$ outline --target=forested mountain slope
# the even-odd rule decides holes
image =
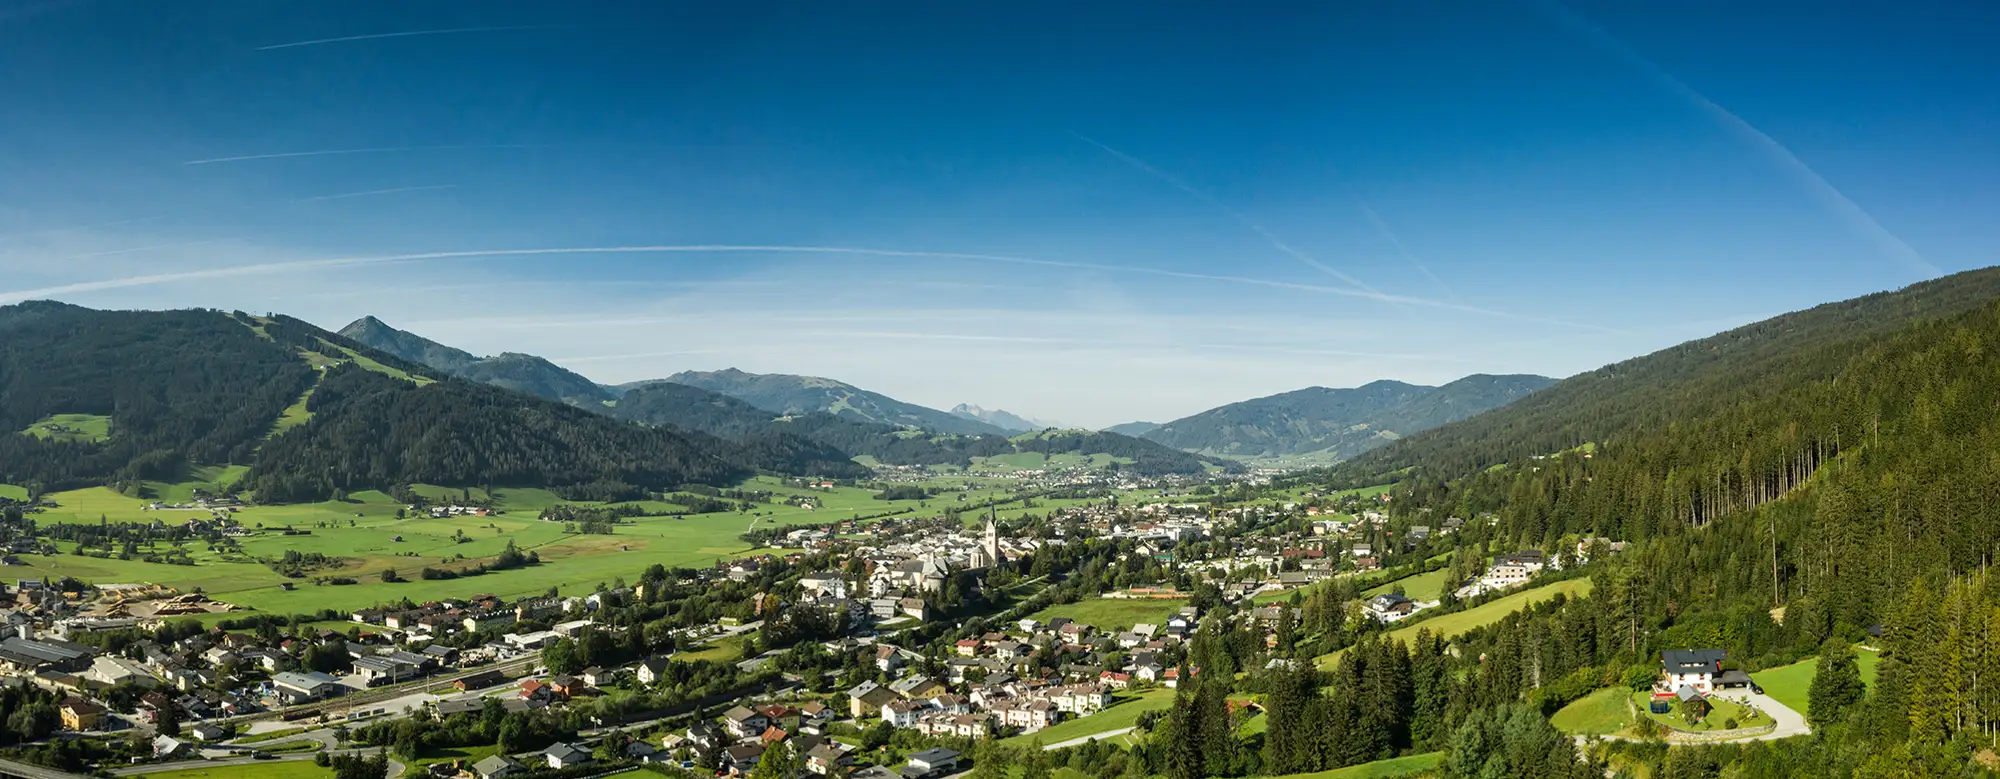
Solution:
[[[1924,320],[1961,314],[2000,298],[2000,268],[1987,268],[1787,314],[1574,376],[1497,410],[1418,434],[1340,465],[1336,472],[1357,478],[1420,464],[1461,474],[1504,462],[1562,451],[1590,442],[1601,443],[1638,430],[1654,428],[1678,418],[1724,408],[1745,396],[1786,391],[1777,381],[1804,381],[1830,375],[1842,351],[1816,349],[1830,344],[1863,342]],[[1810,349],[1823,356],[1820,364],[1793,377],[1778,376],[1771,371],[1776,361]]]
[[[1342,460],[1396,439],[1507,404],[1555,382],[1550,378],[1526,375],[1472,375],[1437,388],[1382,379],[1350,390],[1313,387],[1230,404],[1160,425],[1143,433],[1141,437],[1184,450],[1238,457],[1271,457],[1323,451]]]
[[[669,376],[665,381],[692,386],[735,397],[763,409],[781,414],[801,414],[825,412],[856,421],[912,426],[945,433],[970,434],[1002,434],[1006,431],[985,422],[905,402],[828,378],[775,374],[752,374],[732,368],[713,372],[688,371]],[[643,386],[647,381],[622,386],[626,389]]]
[[[342,327],[340,334],[376,350],[459,377],[574,405],[595,406],[613,399],[613,393],[584,377],[537,356],[509,352],[482,359],[469,353],[390,326],[373,316],[368,316]]]
[[[55,302],[31,302],[0,308],[0,456],[0,481],[54,490],[120,480],[172,478],[190,463],[248,463],[275,419],[315,382],[316,374],[295,349],[265,337],[227,315],[209,311],[101,312]],[[19,433],[36,421],[57,414],[84,414],[110,417],[110,437],[102,443],[49,441]]]
[[[1598,371],[1568,390],[1568,408],[1508,408],[1368,457],[1371,468],[1409,465],[1391,510],[1413,518],[1426,512],[1497,513],[1496,526],[1470,526],[1462,543],[1489,540],[1500,548],[1566,549],[1578,537],[1609,536],[1632,544],[1598,573],[1592,598],[1499,626],[1484,651],[1488,667],[1562,674],[1585,665],[1645,665],[1662,649],[1716,646],[1753,671],[1818,651],[1823,642],[1868,642],[1884,648],[1874,691],[1836,711],[1811,711],[1817,734],[1765,759],[1793,768],[1773,776],[1959,776],[2000,731],[2000,605],[2000,457],[2000,286],[1993,271],[1981,271],[1779,318]],[[1557,449],[1581,430],[1597,447],[1491,467],[1510,453]],[[1505,686],[1532,697],[1537,686],[1509,669]]]
[[[286,316],[260,318],[214,311],[97,311],[58,303],[32,302],[0,309],[0,481],[46,490],[177,480],[195,465],[251,465],[243,484],[268,502],[326,498],[336,493],[415,482],[546,487],[582,497],[671,489],[685,483],[727,484],[762,469],[802,475],[858,476],[866,472],[833,447],[779,431],[729,442],[701,433],[633,425],[539,398],[452,378],[435,371]],[[101,440],[44,438],[23,431],[56,414],[104,417],[109,433]]]

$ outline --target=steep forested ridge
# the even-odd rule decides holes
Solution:
[[[459,379],[286,316],[259,318],[213,311],[115,312],[40,302],[1,307],[0,311],[0,481],[48,490],[182,478],[192,465],[248,464],[253,468],[240,484],[268,503],[321,498],[348,491],[417,482],[548,487],[583,499],[671,489],[687,483],[726,484],[762,469],[797,475],[860,477],[867,472],[834,447],[776,429],[728,441],[703,433],[639,426],[543,399]],[[37,438],[20,431],[57,413],[109,416],[110,436],[101,442]],[[302,397],[311,419],[282,433],[275,423]]]
[[[314,371],[293,350],[220,313],[203,311],[101,312],[54,302],[33,302],[0,308],[0,429],[0,481],[57,490],[124,480],[173,478],[190,463],[247,462],[275,419],[313,383]],[[103,443],[63,443],[17,434],[36,421],[53,414],[93,414],[111,417],[111,437]]]
[[[781,414],[831,413],[854,421],[913,426],[946,433],[969,434],[1005,434],[1004,430],[984,422],[905,402],[834,380],[819,377],[749,373],[732,368],[713,372],[687,371],[668,377],[665,381],[692,386],[732,396],[769,411]],[[643,386],[647,381],[622,386],[627,389]]]
[[[1684,415],[1726,407],[1746,392],[1784,391],[1771,380],[1770,362],[1796,352],[1848,341],[1862,342],[1924,320],[1962,314],[2000,297],[2000,269],[1983,269],[1783,315],[1574,376],[1497,410],[1415,435],[1342,464],[1339,473],[1354,476],[1392,471],[1417,464],[1463,474],[1492,465],[1565,450],[1590,442],[1601,443],[1631,431],[1656,428]],[[1821,351],[1830,361],[1817,367],[1817,375],[1828,376],[1840,354],[1838,349]]]
[[[1768,776],[1966,776],[1973,756],[2000,739],[2000,576],[1990,570],[2000,553],[2000,456],[2000,276],[1990,269],[1792,314],[1592,372],[1513,406],[1391,447],[1328,474],[1335,484],[1369,480],[1373,471],[1403,467],[1394,512],[1498,513],[1490,532],[1499,548],[1564,548],[1578,537],[1603,536],[1633,542],[1624,554],[1598,573],[1594,597],[1503,625],[1488,656],[1496,670],[1517,663],[1502,688],[1533,695],[1549,681],[1527,679],[1523,667],[1560,675],[1590,664],[1652,662],[1660,649],[1718,646],[1753,670],[1859,640],[1884,648],[1872,693],[1848,709],[1812,713],[1821,736],[1762,754],[1726,749],[1689,753],[1711,764],[1760,759]],[[1587,441],[1596,448],[1539,457]]]
[[[1523,375],[1472,375],[1437,388],[1382,379],[1353,389],[1308,388],[1230,404],[1154,427],[1140,437],[1183,450],[1242,457],[1281,456],[1324,451],[1336,458],[1347,458],[1402,437],[1510,403],[1555,381],[1546,377]]]
[[[614,398],[615,394],[582,376],[537,356],[512,353],[483,358],[390,326],[370,315],[351,323],[339,331],[341,335],[370,348],[455,376],[549,399],[586,407],[601,404]]]
[[[473,383],[450,380],[422,387],[348,364],[330,371],[309,399],[312,421],[268,442],[244,483],[266,501],[286,501],[325,497],[335,490],[358,490],[411,482],[561,487],[598,483],[662,490],[686,483],[727,483],[750,475],[751,470],[712,444],[670,431],[627,425],[579,409]]]

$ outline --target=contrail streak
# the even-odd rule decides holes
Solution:
[[[1560,24],[1580,34],[1596,45],[1640,70],[1664,88],[1707,114],[1714,121],[1768,159],[1853,230],[1873,243],[1884,256],[1909,266],[1930,279],[1943,275],[1941,270],[1923,258],[1918,251],[1885,228],[1860,206],[1841,192],[1783,144],[1675,77],[1603,28],[1554,0],[1533,0],[1538,9]]]
[[[1238,211],[1210,195],[1138,158],[1120,151],[1092,138],[1072,131],[1071,135],[1156,178],[1216,208],[1255,233],[1283,254],[1365,291],[1378,295],[1382,293],[1354,277],[1308,256],[1292,247],[1270,231]]]
[[[291,202],[312,202],[389,194],[420,191],[449,189],[456,188],[456,184],[411,186],[344,193],[301,198]]]
[[[340,155],[451,150],[510,149],[528,149],[532,146],[513,144],[495,145],[447,145],[358,148],[275,153],[221,157],[186,161],[183,165],[199,165],[257,160]]]
[[[138,247],[73,255],[60,259],[64,261],[144,252],[216,243],[230,239],[222,238]]]
[[[491,26],[396,32],[371,34],[301,41],[256,47],[254,51],[266,51],[326,44],[383,39],[453,34],[521,30],[548,29],[544,26],[536,25],[518,25],[516,26]]]
[[[476,258],[572,254],[722,253],[786,253],[944,259],[1077,269],[1221,282],[1329,294],[1407,304],[1524,321],[1609,332],[1611,328],[1507,313],[1446,302],[1337,287],[1284,282],[1246,277],[1183,272],[1136,266],[1060,261],[1002,255],[824,246],[700,244],[453,251],[279,262],[175,272],[84,282],[31,290],[0,292],[0,304],[49,296],[154,285],[174,282],[334,268]]]
[[[1364,202],[1359,202],[1360,209],[1382,237],[1392,244],[1405,260],[1433,282],[1449,297],[1458,298],[1457,294],[1439,277],[1414,255],[1376,211]]]

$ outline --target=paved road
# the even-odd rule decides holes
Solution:
[[[58,770],[19,762],[10,760],[0,759],[0,774],[27,779],[89,779],[87,777]]]
[[[1136,729],[1135,727],[1125,727],[1127,728],[1116,729],[1056,743],[1043,745],[1045,750],[1052,750],[1078,746],[1097,740],[1106,740],[1126,734]]]

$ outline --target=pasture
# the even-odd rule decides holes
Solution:
[[[1369,597],[1390,592],[1400,585],[1405,596],[1417,601],[1435,601],[1441,598],[1447,584],[1446,580],[1449,574],[1449,568],[1442,568],[1437,570],[1407,577],[1372,588],[1363,593],[1364,597]]]
[[[1174,700],[1175,690],[1159,687],[1137,692],[1119,692],[1113,705],[1097,713],[1059,723],[1030,734],[1019,735],[1003,739],[1001,743],[1011,746],[1027,746],[1039,740],[1044,746],[1133,727],[1141,715],[1149,711],[1161,711],[1171,707]]]
[[[1124,631],[1139,623],[1162,625],[1177,611],[1186,605],[1186,599],[1124,599],[1096,598],[1068,604],[1057,604],[1031,615],[1033,619],[1046,622],[1058,617],[1064,617],[1108,631]]]
[[[1752,678],[1765,689],[1766,694],[1801,714],[1807,714],[1810,700],[1810,686],[1817,672],[1817,656],[1796,663],[1753,673]],[[1872,689],[1877,676],[1880,653],[1864,650],[1857,647],[1855,653],[1860,675],[1865,687]]]
[[[1407,643],[1422,629],[1445,638],[1451,638],[1481,627],[1492,624],[1512,613],[1554,598],[1558,594],[1574,597],[1586,595],[1593,589],[1593,583],[1587,579],[1571,579],[1515,593],[1470,609],[1420,620],[1389,632],[1387,637]],[[1315,663],[1323,669],[1334,667],[1345,650],[1321,656]]]
[[[1596,691],[1567,705],[1550,717],[1550,724],[1566,735],[1610,735],[1621,731],[1633,724],[1630,703],[1630,690],[1620,687],[1607,687]]]
[[[1318,772],[1287,775],[1268,779],[1389,779],[1434,771],[1443,762],[1444,752],[1428,752],[1371,762]]]
[[[289,760],[285,761],[265,761],[141,774],[136,779],[320,779],[333,776],[332,769],[316,766],[312,760]]]
[[[110,437],[111,416],[80,414],[56,414],[38,421],[20,433],[44,439],[65,442],[102,442]]]
[[[256,534],[239,540],[243,555],[225,555],[199,542],[187,546],[193,566],[61,554],[52,556],[24,555],[15,577],[72,576],[93,583],[155,582],[261,611],[286,614],[355,609],[408,598],[417,602],[481,592],[510,597],[541,593],[552,587],[566,593],[590,592],[599,582],[634,581],[648,566],[701,567],[757,551],[738,537],[751,528],[821,524],[907,507],[916,508],[920,501],[875,501],[874,491],[856,488],[817,490],[791,487],[777,478],[758,478],[742,488],[771,491],[778,502],[756,505],[751,511],[633,518],[608,535],[569,534],[562,523],[539,521],[540,510],[564,501],[545,489],[499,488],[492,497],[471,489],[474,499],[490,498],[505,514],[436,519],[422,513],[396,518],[403,506],[377,491],[357,492],[345,501],[241,508],[233,517]],[[210,516],[206,510],[147,510],[150,500],[133,499],[103,487],[48,495],[59,506],[34,516],[40,523],[176,523]],[[541,565],[456,579],[421,580],[423,567],[466,567],[499,555],[510,541],[521,551],[539,554]],[[291,551],[324,554],[341,560],[339,567],[317,570],[304,579],[286,579],[260,561]],[[240,478],[243,470],[206,468],[196,474],[204,481],[154,487],[159,496],[184,500],[197,487]],[[420,485],[414,489],[434,499],[461,498],[466,490]],[[784,504],[783,499],[798,495],[817,496],[824,506],[816,511]],[[674,503],[647,502],[644,509],[661,512],[686,510]],[[319,585],[312,578],[347,577],[356,584]],[[380,581],[384,569],[395,569],[407,582]],[[979,501],[999,491],[976,491],[967,498]],[[283,535],[286,527],[306,534]],[[941,499],[923,502],[938,509]]]

